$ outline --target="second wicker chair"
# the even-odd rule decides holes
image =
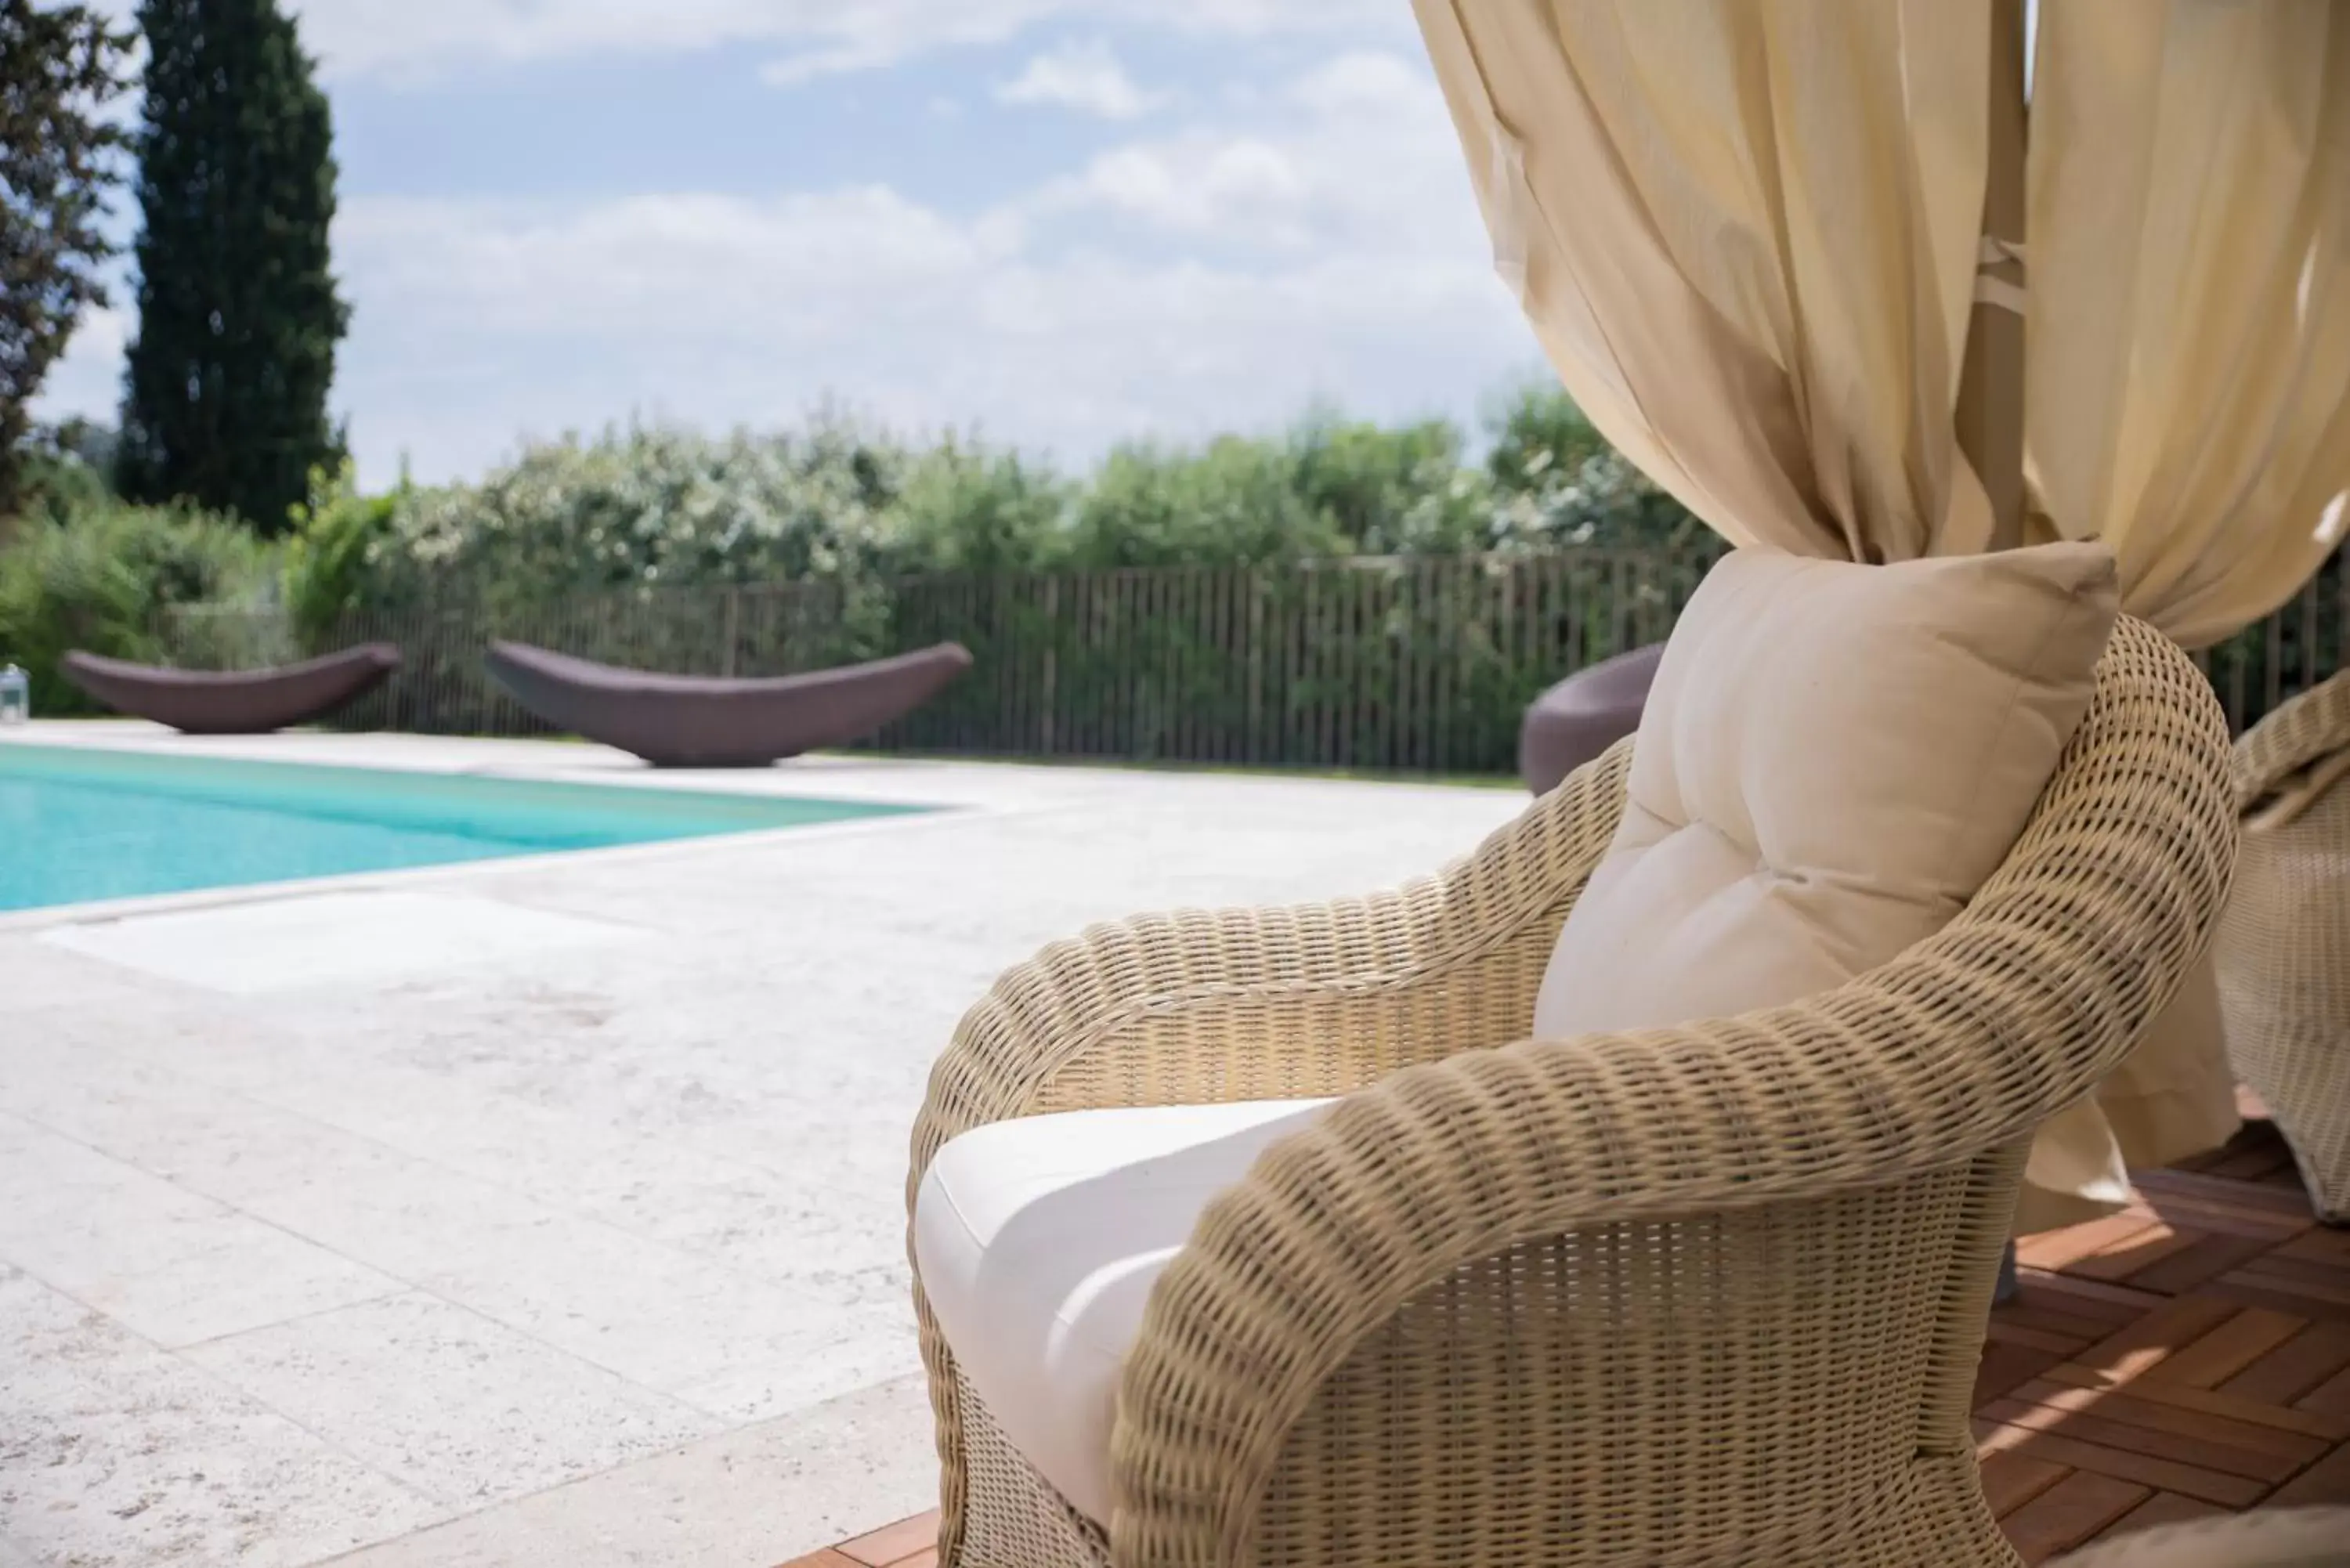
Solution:
[[[2320,1216],[2334,1224],[2350,1222],[2350,673],[2345,671],[2280,707],[2241,739],[2234,756],[2234,777],[2244,831],[2239,874],[2214,949],[2230,1059],[2241,1077],[2261,1096],[2295,1156]]]

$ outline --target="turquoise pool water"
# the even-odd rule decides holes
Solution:
[[[0,742],[0,912],[105,899],[806,826],[925,809],[832,800],[575,784]]]

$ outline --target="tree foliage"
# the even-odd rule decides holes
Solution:
[[[886,568],[983,576],[1029,570],[1060,557],[1066,524],[1078,488],[1047,465],[951,435],[904,463],[892,491],[893,523],[881,538],[881,563]]]
[[[286,544],[282,572],[285,607],[296,633],[306,639],[322,639],[339,618],[367,607],[375,551],[390,537],[395,512],[411,493],[408,485],[374,496],[359,493],[353,466],[347,462],[332,475],[316,471],[308,498],[294,514],[294,533]]]
[[[862,585],[912,576],[996,576],[1026,572],[1172,566],[1239,566],[1354,556],[1440,556],[1550,549],[1580,544],[1684,545],[1703,533],[1685,511],[1614,453],[1561,393],[1536,389],[1514,396],[1492,416],[1485,461],[1472,462],[1463,432],[1444,420],[1387,427],[1317,411],[1276,436],[1223,436],[1194,447],[1140,442],[1114,449],[1082,480],[1020,453],[955,434],[918,448],[832,413],[798,431],[710,438],[671,428],[634,428],[537,446],[478,482],[361,498],[345,479],[313,494],[289,561],[289,605],[399,609],[452,597],[513,610],[611,589],[806,581]]]
[[[1494,499],[1494,548],[1542,548],[1585,545],[1638,547],[1679,547],[1694,544],[1706,535],[1705,525],[1611,446],[1568,395],[1551,384],[1532,384],[1517,389],[1489,421],[1492,440],[1484,468]]]
[[[0,519],[13,514],[21,503],[30,403],[87,307],[107,303],[99,268],[114,252],[100,225],[125,134],[105,118],[106,106],[124,88],[121,71],[130,38],[110,29],[99,13],[80,5],[38,8],[29,0],[0,0]]]
[[[341,442],[327,414],[337,347],[348,319],[330,270],[329,229],[337,201],[329,110],[291,22],[272,0],[143,0],[139,16],[149,50],[137,186],[145,225],[138,244],[140,327],[127,358],[120,476],[126,493],[145,501],[180,500],[241,516],[265,535],[284,532],[307,493],[311,471],[339,467]]]
[[[54,714],[89,711],[88,702],[56,673],[61,654],[75,648],[136,660],[153,660],[165,655],[158,636],[165,612],[177,605],[265,603],[274,589],[274,550],[234,522],[176,508],[137,507],[109,499],[78,508],[66,517],[29,517],[0,556],[0,649],[32,673],[35,711]],[[184,657],[191,650],[182,645],[169,651]]]

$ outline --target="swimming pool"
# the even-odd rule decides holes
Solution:
[[[923,811],[917,806],[274,763],[28,743],[0,743],[0,911],[745,832]]]

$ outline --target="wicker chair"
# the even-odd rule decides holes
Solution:
[[[2350,1568],[2350,1507],[2269,1510],[2178,1524],[2124,1536],[2060,1560],[2051,1568]]]
[[[1617,825],[1631,742],[1621,742],[1448,871],[1395,892],[1322,907],[1161,916],[1095,929],[1009,971],[971,1012],[935,1071],[914,1134],[910,1201],[941,1146],[978,1125],[1055,1110],[1326,1095],[1347,1096],[1214,1202],[1156,1286],[1118,1398],[1113,1518],[1097,1523],[1059,1498],[993,1425],[916,1286],[942,1467],[941,1563],[991,1568],[1055,1564],[2015,1563],[1981,1495],[1967,1417],[1993,1281],[2032,1129],[2116,1064],[2206,941],[2225,896],[2235,843],[2223,722],[2206,680],[2158,634],[2125,620],[2101,668],[2093,708],[2008,861],[1957,921],[1895,962],[1805,1003],[1674,1030],[1555,1042],[1522,1039],[1557,929]]]
[[[2293,1152],[2320,1215],[2333,1224],[2350,1222],[2350,789],[2340,783],[2350,764],[2350,672],[2342,673],[2282,705],[2241,739],[2234,756],[2235,785],[2244,826],[2240,873],[2214,947],[2230,1060],[2240,1076],[2260,1095]]]

